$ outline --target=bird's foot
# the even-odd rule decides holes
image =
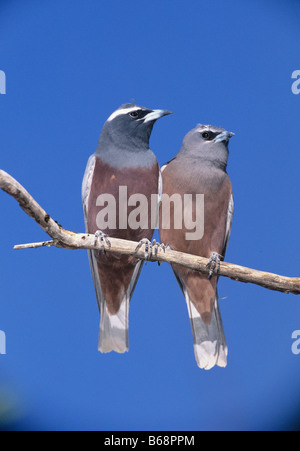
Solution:
[[[208,277],[209,281],[211,279],[216,269],[216,275],[219,271],[220,267],[220,256],[218,253],[214,252],[212,252],[211,256],[208,263],[207,263],[206,267],[209,268],[209,272]]]
[[[140,240],[135,250],[136,253],[143,245],[145,248],[145,260],[149,260],[151,258],[152,254],[152,249],[153,247],[151,241],[146,238]]]
[[[154,250],[154,256],[157,257],[158,251],[160,248],[165,254],[166,249],[170,248],[169,247],[169,245],[165,245],[164,243],[160,243],[158,242],[154,239],[152,242],[152,250]]]
[[[146,238],[145,238],[140,241],[135,250],[136,253],[142,246],[145,246],[145,260],[150,260],[152,256],[157,256],[159,248],[160,249],[162,249],[165,253],[165,251],[168,246],[165,246],[162,242],[162,244],[158,242],[154,239],[152,242]]]
[[[99,255],[100,253],[104,254],[105,252],[105,244],[110,248],[111,248],[111,244],[106,234],[100,230],[99,230],[95,232],[95,240],[94,245],[96,246],[98,241],[99,241],[101,246],[101,250],[98,251]]]
[[[156,247],[155,256],[157,256],[158,249],[161,248],[163,250],[164,254],[167,249],[171,249],[171,246],[169,244],[165,245],[164,243],[157,243],[156,240],[152,240],[156,243],[154,244],[158,247]],[[159,267],[163,262],[158,260],[157,262]]]

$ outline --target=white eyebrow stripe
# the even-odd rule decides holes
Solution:
[[[119,109],[117,110],[113,113],[110,116],[107,120],[107,121],[111,121],[117,117],[117,116],[130,113],[130,112],[137,111],[141,110],[141,108],[135,106],[135,107],[128,108],[124,109]]]

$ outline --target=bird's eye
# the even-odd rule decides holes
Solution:
[[[209,134],[208,132],[204,132],[203,131],[202,136],[204,139],[208,139],[210,135]]]
[[[137,111],[134,111],[130,113],[130,116],[134,118],[136,118],[138,115]]]

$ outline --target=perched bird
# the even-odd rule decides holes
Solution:
[[[154,228],[150,215],[151,203],[150,199],[152,194],[158,195],[161,185],[161,178],[159,165],[155,156],[149,147],[149,141],[152,129],[156,120],[170,113],[166,110],[154,110],[138,106],[133,103],[122,105],[108,118],[103,127],[96,152],[89,158],[82,185],[82,198],[86,232],[95,235],[101,240],[104,250],[104,240],[109,244],[109,237],[119,238],[146,243],[153,237]],[[143,265],[143,260],[130,256],[95,251],[91,250],[88,254],[101,318],[99,340],[99,350],[104,353],[112,351],[122,353],[128,350],[128,323],[129,303],[131,298]],[[142,196],[147,202],[140,205],[138,214],[127,221],[134,209],[134,204],[138,204],[139,197],[135,200],[135,195]],[[144,220],[143,224],[138,223],[138,216],[143,216]],[[128,206],[128,198],[133,200]]]
[[[161,168],[163,189],[163,197],[160,212],[160,240],[174,250],[209,258],[209,276],[176,264],[172,264],[173,271],[186,300],[193,334],[195,355],[197,363],[200,368],[209,369],[216,365],[224,368],[227,364],[227,348],[218,303],[217,285],[218,279],[217,275],[213,275],[224,257],[231,229],[233,210],[233,199],[231,182],[226,171],[228,156],[228,141],[234,134],[217,127],[199,124],[185,136],[181,149],[175,157]],[[189,205],[194,220],[197,212],[196,195],[200,194],[204,195],[203,209],[204,217],[197,219],[203,221],[204,228],[202,238],[193,239],[188,238],[190,231],[184,223],[181,228],[175,226],[174,222],[179,214],[183,217],[186,206],[183,201],[176,209],[172,203],[170,223],[169,228],[164,228],[162,222],[162,212],[164,204],[164,196],[171,196],[176,193],[183,199],[186,194],[192,195],[192,201]]]

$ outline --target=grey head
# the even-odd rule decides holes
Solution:
[[[133,154],[133,158],[140,159],[136,154],[149,150],[149,140],[154,124],[158,119],[172,113],[168,110],[150,109],[145,107],[139,106],[134,103],[126,103],[121,106],[109,116],[102,129],[96,153],[100,155],[105,160],[109,160],[112,156],[116,159],[122,158],[122,154]]]
[[[195,128],[188,132],[183,141],[182,147],[177,157],[187,157],[201,162],[201,164],[206,162],[207,164],[212,165],[226,171],[228,156],[228,147],[229,139],[235,134],[222,128],[210,125],[206,125],[198,124]]]

